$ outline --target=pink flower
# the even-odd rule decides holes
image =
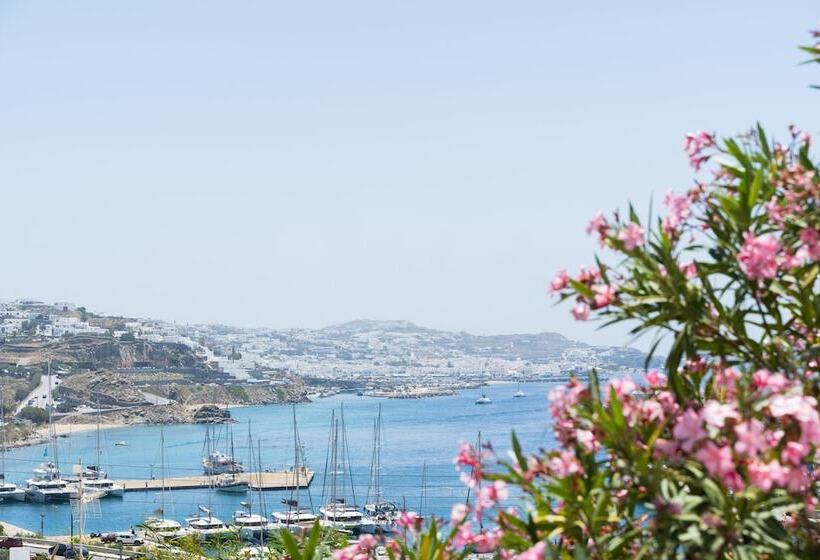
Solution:
[[[572,315],[576,320],[581,321],[587,321],[590,315],[590,310],[589,306],[585,303],[579,302],[570,311]]]
[[[769,371],[765,369],[761,369],[754,372],[752,376],[752,383],[755,388],[761,391],[767,389],[775,393],[779,392],[785,389],[788,384],[788,380],[781,374],[773,374]]]
[[[719,428],[723,427],[727,419],[737,419],[740,417],[737,411],[733,405],[725,404],[712,400],[707,402],[701,411],[701,416],[706,423],[714,427]]]
[[[463,522],[466,518],[469,513],[469,508],[465,504],[461,503],[456,503],[452,508],[451,512],[450,521],[452,525],[457,525]]]
[[[498,548],[500,539],[500,533],[497,529],[496,531],[488,531],[473,536],[471,540],[476,552],[482,554],[492,552]]]
[[[694,261],[688,261],[690,262],[680,264],[680,271],[685,277],[689,279],[697,277],[697,267]]]
[[[738,437],[733,447],[737,453],[746,455],[750,457],[756,457],[758,453],[765,450],[767,446],[763,436],[764,432],[764,425],[758,419],[753,419],[747,422],[743,422],[735,426],[735,432]]]
[[[558,455],[553,457],[549,460],[548,467],[552,475],[558,478],[564,478],[568,476],[583,473],[583,469],[576,457],[570,451],[561,451]]]
[[[597,450],[599,446],[597,440],[592,432],[588,430],[578,429],[576,432],[576,439],[579,445],[581,445],[585,450],[589,452],[593,452]]]
[[[644,378],[648,384],[652,388],[657,388],[665,386],[667,380],[666,376],[662,374],[657,370],[651,370],[645,374]]]
[[[779,267],[777,257],[781,249],[780,242],[772,235],[768,235],[757,237],[750,231],[744,235],[744,244],[736,256],[741,269],[749,278],[754,280],[771,279],[775,278]]]
[[[645,233],[643,228],[634,222],[632,222],[618,233],[618,239],[624,242],[624,247],[628,250],[632,250],[641,245],[645,242]]]
[[[717,446],[713,441],[708,441],[695,455],[698,460],[702,462],[711,475],[721,478],[728,473],[735,469],[731,449],[727,446]]]
[[[747,467],[750,483],[767,493],[773,486],[778,486],[782,485],[785,477],[785,472],[783,468],[777,461],[772,461],[767,463],[757,460],[753,460]]]
[[[673,430],[673,435],[680,443],[684,451],[691,452],[695,444],[696,444],[707,435],[703,428],[701,416],[691,408],[685,411],[679,418]]]
[[[607,234],[609,230],[608,222],[602,213],[598,213],[589,223],[588,227],[586,229],[586,233],[589,235],[596,231],[599,237],[599,243],[602,247],[605,243]]]
[[[459,446],[459,451],[457,455],[453,460],[457,467],[465,466],[473,468],[479,466],[480,462],[479,454],[473,446],[466,442],[461,442]]]
[[[636,384],[629,378],[625,378],[621,379],[613,379],[608,382],[605,396],[608,397],[610,393],[610,389],[613,389],[617,397],[623,397],[632,394],[637,388]]]
[[[820,231],[812,228],[806,228],[801,231],[799,236],[800,240],[804,245],[805,253],[810,260],[815,261],[820,260]]]
[[[702,149],[714,145],[714,139],[713,135],[702,131],[695,131],[697,132],[687,134],[685,137],[684,148],[685,152],[690,156],[698,154]]]
[[[402,512],[396,521],[396,524],[406,530],[416,530],[416,525],[419,519],[418,515],[414,512],[408,512],[404,511],[406,512]]]
[[[654,443],[653,456],[658,459],[662,459],[666,457],[674,457],[678,455],[678,446],[676,442],[661,438],[657,438]]]
[[[608,284],[598,284],[592,287],[595,294],[594,300],[596,308],[608,306],[616,301],[616,289],[612,286]]]
[[[803,467],[797,467],[788,471],[785,478],[785,486],[792,492],[804,492],[809,482],[807,474]]]
[[[790,441],[785,446],[781,454],[781,461],[795,466],[800,465],[807,454],[809,450],[808,446],[798,442]]]
[[[728,396],[733,396],[736,392],[736,383],[741,375],[739,371],[730,367],[718,370],[715,375],[715,381],[717,388],[723,388]]]
[[[665,196],[664,203],[669,213],[664,219],[662,223],[662,227],[664,231],[669,237],[673,238],[677,237],[679,230],[691,213],[690,208],[691,203],[688,195],[679,195],[670,190]]]
[[[776,395],[768,400],[769,410],[773,417],[791,416],[800,421],[811,421],[817,414],[817,401],[812,397],[807,397],[799,395],[788,396]]]
[[[566,288],[569,284],[570,277],[565,269],[561,269],[555,278],[551,281],[549,291],[555,293],[553,292],[558,292]]]
[[[498,502],[507,499],[509,495],[509,493],[506,487],[506,482],[500,480],[496,480],[490,485],[482,487],[479,493],[477,501],[477,510],[478,512],[495,507]]]
[[[546,545],[545,541],[540,541],[527,550],[513,557],[516,560],[544,560]]]

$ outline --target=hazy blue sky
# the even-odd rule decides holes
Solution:
[[[557,269],[591,263],[595,244],[582,232],[590,215],[635,200],[644,209],[651,194],[689,185],[692,178],[681,150],[683,133],[701,128],[732,134],[759,120],[780,133],[791,121],[816,132],[820,94],[806,87],[820,79],[796,49],[820,17],[817,1],[627,2],[282,2],[222,1],[45,2],[0,0],[0,255],[0,296],[71,300],[101,311],[180,320],[280,327],[319,326],[356,318],[406,318],[428,326],[481,333],[554,330],[588,341],[623,343],[625,335],[576,324],[545,295],[545,284]]]

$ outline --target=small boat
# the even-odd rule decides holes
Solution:
[[[124,486],[121,484],[109,479],[106,478],[102,479],[83,479],[83,489],[92,492],[98,492],[101,497],[111,496],[114,497],[123,497],[124,493]]]
[[[248,540],[253,539],[260,539],[260,536],[268,534],[269,520],[265,517],[261,515],[250,513],[250,506],[243,502],[242,506],[246,506],[245,510],[235,512],[232,517],[232,527],[239,533],[240,537]]]
[[[160,517],[150,517],[145,520],[144,525],[147,530],[162,539],[172,540],[183,536],[187,534],[187,529],[183,528],[180,523],[174,520]]]
[[[249,489],[249,483],[246,481],[237,479],[234,474],[225,474],[218,476],[214,484],[215,491],[229,493],[246,493]]]
[[[214,451],[209,453],[206,457],[202,459],[202,463],[204,474],[209,475],[231,474],[244,472],[244,468],[241,462],[237,461],[233,457],[218,451]]]
[[[482,396],[480,398],[476,399],[475,404],[480,405],[488,404],[492,403],[492,400],[484,394],[482,392]]]
[[[189,532],[201,539],[206,540],[210,538],[220,537],[229,535],[231,532],[230,528],[218,518],[214,517],[209,509],[204,507],[200,506],[199,510],[206,515],[196,514],[186,519]]]
[[[26,493],[24,489],[18,488],[16,484],[12,483],[6,482],[3,474],[0,474],[0,502],[17,501],[23,501],[25,497]]]
[[[522,390],[520,389],[512,396],[515,398],[521,398],[526,397],[526,393]]]
[[[113,444],[116,446],[128,446],[128,444],[126,441],[120,440],[121,441],[117,441]]]

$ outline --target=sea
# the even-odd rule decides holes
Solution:
[[[380,406],[382,415],[381,480],[383,498],[403,507],[427,515],[448,516],[453,504],[467,500],[467,491],[452,463],[460,441],[491,442],[497,454],[507,456],[513,429],[527,452],[554,446],[546,396],[552,383],[513,384],[509,383],[462,391],[455,395],[420,399],[386,399],[344,394],[295,405],[297,424],[307,466],[317,473],[309,489],[300,492],[300,503],[318,508],[322,503],[332,413],[343,409],[350,464],[337,466],[337,473],[346,480],[345,501],[361,504],[374,492],[369,481],[374,446],[373,427]],[[161,429],[165,440],[165,477],[201,475],[201,458],[206,454],[206,425],[168,425],[112,428],[100,431],[102,466],[112,479],[161,479]],[[234,452],[248,465],[249,459],[248,431],[253,442],[255,463],[257,448],[261,449],[262,469],[283,470],[292,468],[294,459],[293,408],[290,404],[232,408]],[[234,495],[201,489],[165,492],[165,516],[181,521],[205,506],[226,523],[245,501],[257,512],[263,502],[267,514],[282,507],[281,501],[292,497],[290,490]],[[162,497],[159,491],[126,492],[123,498],[109,497],[90,503],[85,509],[85,532],[129,530],[161,507]],[[36,532],[42,528],[47,535],[67,535],[76,528],[76,513],[69,504],[14,503],[0,504],[0,519]],[[97,457],[97,434],[93,429],[58,439],[58,458],[63,473],[70,473],[73,463],[94,464]],[[6,479],[23,486],[37,464],[54,458],[46,445],[11,449],[6,456]],[[225,428],[210,428],[219,432],[221,450],[229,452]],[[474,403],[484,393],[493,401],[482,406]],[[519,388],[527,394],[522,398],[513,398]]]

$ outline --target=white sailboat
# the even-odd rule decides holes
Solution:
[[[237,471],[233,470],[232,472],[218,475],[214,484],[215,489],[220,492],[238,494],[243,493],[247,493],[249,489],[249,485],[248,481],[237,478]],[[230,443],[231,457],[235,456],[234,449],[233,434],[231,430],[230,435]]]
[[[0,502],[23,501],[25,497],[25,489],[18,488],[16,484],[5,481],[5,456],[7,443],[6,436],[5,409],[5,402],[1,399],[4,393],[2,388],[0,388],[0,425],[2,428],[2,442],[0,442]]]
[[[482,393],[481,397],[477,398],[475,402],[476,405],[483,405],[492,403],[492,400],[483,393]]]
[[[76,493],[69,488],[66,482],[61,476],[59,468],[57,439],[53,421],[53,405],[51,387],[50,360],[47,371],[47,385],[48,397],[46,405],[48,416],[48,425],[50,445],[54,458],[54,462],[45,462],[33,470],[33,476],[26,483],[26,497],[31,501],[39,503],[54,502],[68,502]]]
[[[97,404],[96,425],[96,464],[92,465],[87,465],[82,468],[75,479],[67,479],[72,483],[72,488],[76,489],[80,479],[82,479],[85,490],[94,493],[100,497],[124,497],[124,487],[123,485],[108,478],[108,474],[102,469],[102,461],[101,428],[99,404]]]
[[[512,396],[515,398],[522,398],[527,396],[525,392],[521,389],[521,385],[519,382],[517,392]]]
[[[252,513],[252,505],[247,502],[241,502],[240,506],[244,508],[233,513],[231,526],[239,533],[240,537],[246,540],[262,540],[267,533],[269,528],[269,520],[262,515]]]
[[[381,469],[382,417],[381,405],[379,405],[377,417],[374,422],[373,433],[374,440],[370,471],[370,483],[368,487],[368,494],[365,501],[364,510],[373,521],[376,529],[384,533],[389,533],[395,531],[395,523],[400,513],[398,505],[385,499],[383,493],[381,482]]]
[[[325,473],[325,481],[330,478],[329,500],[320,508],[321,524],[343,531],[355,533],[369,533],[375,531],[375,522],[365,515],[356,505],[355,490],[351,478],[350,485],[352,504],[346,501],[344,488],[345,484],[344,480],[340,481],[338,476],[341,472],[339,468],[346,468],[345,472],[350,473],[349,457],[347,457],[347,440],[344,422],[344,412],[342,406],[341,413],[341,422],[332,415],[329,458],[330,471]]]
[[[294,456],[294,484],[289,499],[282,500],[283,504],[287,506],[284,510],[277,511],[272,513],[275,528],[286,529],[291,532],[296,533],[309,528],[316,522],[317,517],[310,508],[300,506],[300,488],[302,477],[307,481],[307,470],[305,464],[303,451],[297,425],[295,404],[293,410]],[[308,497],[310,502],[310,494],[308,489]]]
[[[151,532],[162,540],[172,540],[178,538],[187,534],[187,529],[183,528],[180,523],[172,519],[164,518],[166,509],[165,496],[166,487],[165,472],[165,449],[164,428],[160,426],[161,467],[160,475],[161,477],[161,487],[160,491],[161,499],[161,507],[154,512],[155,515],[146,519],[143,525]]]
[[[226,536],[231,532],[230,528],[221,520],[213,515],[211,501],[214,484],[212,478],[215,473],[210,471],[206,468],[206,474],[208,474],[209,489],[208,490],[208,507],[199,505],[199,511],[186,519],[189,532],[201,540],[206,540]],[[212,457],[210,434],[209,430],[206,426],[206,433],[205,444],[208,455],[205,457]],[[233,463],[233,458],[231,457],[231,463]]]

